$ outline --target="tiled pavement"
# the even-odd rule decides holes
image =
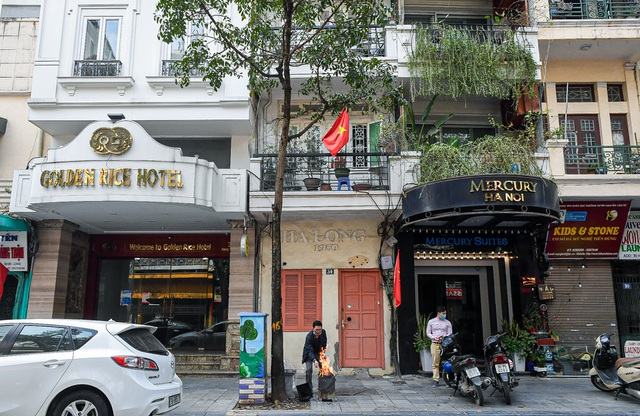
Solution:
[[[470,397],[462,397],[459,393],[452,397],[453,390],[443,385],[432,387],[431,379],[416,375],[374,377],[338,374],[336,378],[336,395],[332,402],[323,402],[314,397],[310,402],[310,408],[303,410],[246,410],[236,409],[238,394],[237,377],[204,378],[183,378],[184,392],[181,406],[167,415],[172,416],[255,415],[395,415],[472,414],[525,415],[584,414],[599,415],[640,414],[640,401],[621,394],[616,401],[613,395],[598,391],[586,376],[570,377],[533,377],[527,374],[518,376],[521,384],[512,391],[512,405],[506,405],[501,394],[497,392],[489,398],[493,390],[490,386],[485,392],[485,405],[481,407],[475,405]]]

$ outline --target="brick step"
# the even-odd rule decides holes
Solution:
[[[239,359],[238,357],[207,353],[190,352],[188,353],[174,353],[176,360],[176,373],[180,375],[196,377],[207,377],[222,376],[237,375],[239,367]]]

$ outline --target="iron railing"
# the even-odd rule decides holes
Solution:
[[[175,77],[178,72],[177,69],[177,63],[181,61],[177,60],[162,60],[161,76],[170,76]],[[189,75],[193,77],[203,76],[203,73],[195,68],[190,68]]]
[[[118,60],[76,60],[74,64],[74,76],[81,77],[106,77],[119,76],[122,69],[122,62]]]
[[[562,0],[550,0],[549,3],[550,14],[552,19],[611,19],[640,18],[640,1],[636,0],[574,0],[570,1]]]
[[[325,184],[333,190],[361,189],[366,190],[389,190],[389,159],[390,153],[342,153],[335,157],[329,155],[325,153],[288,153],[285,160],[284,191],[306,191],[305,178],[317,178],[321,184]],[[261,191],[271,191],[275,190],[277,154],[257,154],[253,157],[262,158],[261,167]],[[339,180],[335,173],[340,174],[340,168],[348,168],[349,182],[343,179]]]
[[[504,25],[483,25],[457,24],[453,25],[438,23],[420,24],[429,33],[430,32],[434,43],[438,45],[444,36],[459,37],[463,35],[476,40],[481,43],[492,43],[500,45],[509,37],[515,36],[516,42],[521,45],[528,45],[527,34],[520,30],[512,30],[508,27]]]
[[[627,145],[613,146],[566,146],[564,156],[566,174],[598,174],[615,173],[640,174],[640,146],[631,146]]]

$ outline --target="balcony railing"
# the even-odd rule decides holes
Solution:
[[[170,76],[175,77],[177,73],[176,66],[179,60],[163,60],[162,63],[161,76]],[[204,74],[193,67],[189,73],[190,76],[195,77],[200,77]]]
[[[325,153],[294,153],[286,155],[284,181],[284,191],[305,191],[304,179],[311,177],[318,178],[320,182],[329,185],[332,190],[338,190],[338,179],[336,175],[336,169],[343,168],[348,168],[350,186],[359,185],[364,188],[372,190],[389,190],[389,156],[394,155],[387,153],[342,153],[335,157],[329,155]],[[276,176],[277,154],[258,154],[253,157],[262,158],[261,169],[261,191],[273,191],[275,187]],[[346,190],[347,186],[343,184],[339,190]]]
[[[631,146],[626,145],[622,146],[566,146],[564,155],[565,167],[566,174],[602,174],[611,173],[634,174],[640,174],[640,146]]]
[[[109,77],[118,76],[121,74],[122,66],[122,62],[118,60],[76,60],[74,66],[74,76],[81,77]]]
[[[550,14],[552,19],[612,19],[640,18],[640,1],[636,0],[575,0],[571,1],[555,0],[550,0],[549,3]]]
[[[429,24],[422,24],[422,27],[432,34],[433,44],[439,44],[446,35],[455,38],[466,37],[474,39],[482,43],[488,43],[501,44],[506,40],[508,36],[514,36],[517,43],[521,45],[529,45],[526,33],[519,30],[513,31],[509,27],[502,25],[498,26],[486,25],[471,25],[467,24],[445,25],[434,23]],[[448,29],[450,28],[456,30],[444,30],[444,28]]]

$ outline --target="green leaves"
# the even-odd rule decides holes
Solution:
[[[420,314],[418,318],[417,326],[417,330],[414,335],[414,339],[413,344],[417,353],[425,349],[429,350],[432,342],[430,338],[427,336],[426,331],[427,327],[431,314],[427,315]]]
[[[419,25],[416,29],[416,38],[414,47],[410,54],[408,65],[411,75],[412,91],[413,95],[425,95],[444,94],[455,98],[465,95],[495,97],[503,99],[516,98],[521,94],[524,86],[535,84],[537,65],[525,45],[524,37],[517,32],[506,29],[484,28],[480,27],[464,28],[438,24],[425,27]]]

